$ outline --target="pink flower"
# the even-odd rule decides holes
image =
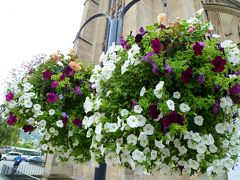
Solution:
[[[151,46],[154,52],[154,53],[159,54],[162,50],[162,45],[159,39],[157,38],[153,39],[151,42]]]
[[[51,87],[54,88],[56,88],[58,86],[58,82],[56,81],[55,81],[51,83]]]
[[[11,112],[9,113],[9,117],[7,121],[7,122],[10,126],[15,125],[13,124],[17,121],[17,117]]]
[[[195,31],[195,26],[191,26],[188,30],[188,32],[192,33],[193,32]]]
[[[57,95],[56,94],[51,92],[51,94],[50,92],[47,96],[47,101],[50,103],[55,103],[57,100]]]
[[[44,71],[42,75],[44,80],[50,80],[52,75],[52,72],[49,70],[45,70],[47,71]]]
[[[8,102],[12,100],[13,100],[14,96],[15,95],[11,92],[10,92],[8,93],[7,93],[5,97],[6,97],[6,101]]]

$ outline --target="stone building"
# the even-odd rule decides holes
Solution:
[[[216,28],[214,32],[222,36],[219,40],[230,39],[239,45],[240,41],[239,31],[240,9],[240,0],[141,0],[133,6],[127,13],[124,20],[122,35],[125,36],[131,31],[135,34],[141,26],[144,26],[156,22],[158,14],[165,12],[170,20],[174,20],[177,16],[186,19],[194,16],[195,11],[196,11],[203,7],[205,11],[203,14],[203,20],[207,20],[212,22]],[[98,64],[100,55],[101,55],[102,51],[106,50],[107,38],[107,33],[106,31],[108,24],[105,17],[101,17],[94,20],[87,24],[79,36],[74,40],[74,46],[80,58],[94,64]],[[69,163],[64,163],[62,164],[56,163],[55,156],[48,155],[47,161],[46,174],[61,174],[63,173],[69,177],[76,177],[73,179],[84,179],[89,180],[93,179],[94,168],[91,164],[83,165],[73,165]],[[84,10],[82,18],[82,24],[90,17],[97,13],[103,12],[112,15],[116,14],[127,4],[132,0],[86,0],[84,4]],[[159,176],[142,176],[114,167],[108,167],[107,176],[107,180],[152,180],[185,179],[189,179],[186,177],[178,177],[174,178]],[[205,177],[195,177],[194,179],[208,179]],[[218,179],[227,179],[225,176]],[[56,175],[54,179],[58,179]]]

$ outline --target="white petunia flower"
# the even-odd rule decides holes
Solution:
[[[162,144],[162,141],[159,141],[155,140],[155,146],[159,148],[160,149],[166,148],[164,147],[166,146]]]
[[[144,153],[138,150],[134,150],[132,153],[132,157],[134,161],[135,160],[141,163],[142,162],[146,160],[146,156],[144,156]]]
[[[134,112],[140,114],[141,113],[143,109],[140,107],[142,106],[136,105],[134,107]]]
[[[33,104],[31,101],[24,101],[24,106],[27,108],[31,108]]]
[[[142,147],[146,147],[149,143],[148,139],[146,137],[144,140],[143,138],[140,142],[140,144]]]
[[[181,147],[178,147],[179,152],[178,156],[181,156],[187,153],[188,150],[186,150],[188,149],[183,146],[179,146]]]
[[[155,89],[159,91],[160,90],[162,90],[164,85],[164,81],[160,81],[156,86]]]
[[[39,104],[34,104],[33,107],[35,111],[40,111],[41,109],[41,105]]]
[[[194,117],[194,123],[199,126],[202,126],[203,124],[203,120],[204,120],[202,116],[198,115]]]
[[[62,128],[64,125],[62,121],[63,120],[58,120],[56,123],[57,127]]]
[[[35,123],[35,119],[34,118],[30,118],[26,121],[30,124],[28,125],[33,125]]]
[[[148,139],[148,137],[144,132],[141,132],[138,138],[139,142],[140,141]]]
[[[44,138],[47,142],[50,138],[52,136],[48,133],[47,132],[44,136]]]
[[[168,108],[172,111],[176,110],[175,109],[175,106],[173,101],[171,100],[167,100],[167,103],[166,101]]]
[[[174,147],[178,148],[179,146],[180,148],[181,144],[178,138],[177,137],[174,141]]]
[[[41,147],[41,148],[43,151],[47,151],[48,149],[48,148],[47,144],[43,144]]]
[[[105,122],[104,129],[106,129],[106,131],[111,132],[116,132],[119,127],[118,127],[117,123],[111,123],[107,122],[106,124]]]
[[[51,115],[51,116],[55,114],[55,110],[51,109],[49,111],[49,115]]]
[[[128,61],[127,59],[122,66],[121,69],[121,74],[123,74],[129,69],[127,69],[130,63],[129,59]]]
[[[58,136],[59,134],[58,130],[55,130],[53,133],[54,136]]]
[[[137,117],[132,115],[127,118],[127,123],[129,127],[134,128],[138,127],[139,125],[139,121]]]
[[[124,117],[128,115],[129,113],[130,112],[126,109],[122,109],[120,112],[121,116]]]
[[[131,156],[127,153],[123,153],[119,156],[121,157],[121,162],[123,163],[127,162],[130,162],[131,158]]]
[[[93,110],[93,104],[88,96],[87,98],[86,96],[86,99],[83,106],[84,106],[85,113],[87,113]]]
[[[222,160],[222,164],[229,170],[233,167],[235,163],[234,162],[231,158],[227,157],[226,158]]]
[[[183,103],[182,104],[181,103],[179,107],[182,112],[189,112],[191,108],[187,105],[187,104]]]
[[[134,134],[130,134],[127,138],[127,142],[128,144],[132,143],[134,145],[138,144],[137,143],[137,138]]]
[[[151,153],[151,157],[150,158],[151,160],[155,160],[157,157],[157,151],[156,150],[152,150]]]
[[[41,120],[39,123],[39,124],[41,127],[45,127],[46,125],[46,121],[45,120]]]
[[[107,154],[106,153],[105,160],[108,165],[115,165],[120,164],[120,160],[118,155],[116,153],[112,152],[111,152]]]
[[[224,134],[225,130],[226,130],[224,125],[222,123],[218,123],[215,127],[216,132],[219,134]]]
[[[198,143],[200,144],[197,144],[196,149],[199,154],[202,154],[206,152],[207,148],[208,147],[204,144],[202,143]]]
[[[142,127],[146,124],[146,118],[142,115],[137,115],[136,117],[138,118],[139,122],[139,126]]]
[[[148,135],[152,135],[154,132],[154,127],[150,124],[146,124],[148,125],[145,125],[143,129],[144,133]]]
[[[68,137],[72,137],[73,136],[73,132],[72,131],[68,131]]]
[[[217,151],[217,147],[214,145],[210,145],[209,147],[209,151],[212,153],[216,153]]]
[[[233,104],[233,102],[231,98],[229,97],[224,97],[220,99],[220,107],[223,108],[231,107]]]
[[[95,129],[96,136],[97,135],[101,135],[102,127],[102,123],[98,123]]]
[[[163,93],[162,92],[155,89],[154,90],[154,95],[159,99],[161,99],[163,95]]]
[[[144,87],[143,86],[140,92],[140,96],[144,96],[144,95],[146,92],[146,88]]]
[[[181,95],[178,91],[177,91],[173,93],[173,98],[178,99],[180,99]]]
[[[196,145],[197,145],[194,141],[189,139],[187,142],[188,146],[188,148],[192,149],[196,149]]]
[[[197,170],[199,168],[199,164],[196,160],[190,159],[189,158],[188,163],[189,167],[195,170]]]

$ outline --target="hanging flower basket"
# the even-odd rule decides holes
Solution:
[[[210,23],[202,23],[199,17],[188,20],[177,19],[177,21],[166,25],[159,23],[140,29],[136,36],[130,35],[125,39],[121,38],[121,45],[112,45],[107,52],[101,56],[102,67],[97,65],[94,69],[90,80],[96,91],[96,95],[87,97],[84,106],[86,113],[93,113],[92,115],[84,118],[83,122],[84,126],[92,136],[91,153],[92,158],[96,163],[105,162],[109,165],[121,165],[131,170],[140,169],[146,174],[157,172],[166,175],[175,173],[193,175],[198,173],[210,175],[220,175],[234,166],[240,152],[239,125],[240,121],[240,80],[239,76],[240,68],[240,55],[236,44],[230,41],[219,43],[217,37],[212,34],[213,28]]]
[[[16,126],[30,133],[35,130],[41,133],[42,137],[39,148],[44,152],[53,153],[57,154],[59,159],[65,161],[69,160],[79,162],[84,162],[90,160],[90,154],[89,150],[91,142],[91,139],[86,137],[86,131],[83,127],[82,120],[85,115],[83,104],[86,98],[91,92],[89,81],[91,70],[91,68],[86,68],[83,64],[79,62],[74,51],[72,51],[66,56],[65,56],[59,52],[52,55],[47,59],[42,60],[35,65],[31,64],[34,68],[28,69],[27,75],[24,76],[16,86],[9,89],[6,95],[5,112],[4,112],[7,123],[11,126]]]

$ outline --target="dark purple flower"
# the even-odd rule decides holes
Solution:
[[[149,52],[146,54],[147,55],[143,57],[144,61],[146,61],[153,60],[153,56],[156,54],[153,52]]]
[[[201,55],[202,55],[202,52],[205,46],[204,42],[196,42],[193,46],[194,53],[196,56]]]
[[[151,62],[150,62],[152,66],[152,72],[154,75],[158,75],[159,74],[159,70],[157,64],[153,61],[155,60],[151,60]]]
[[[83,126],[82,125],[82,120],[78,119],[74,119],[73,122],[73,124],[79,127]]]
[[[120,44],[123,48],[128,50],[129,48],[130,50],[130,47],[127,42],[122,36],[120,39]]]
[[[218,100],[216,100],[212,107],[212,112],[213,114],[217,114],[220,108],[220,101]]]
[[[25,133],[30,132],[31,132],[37,127],[33,127],[32,125],[24,125],[22,129],[23,129]]]
[[[135,41],[136,43],[140,43],[141,42],[143,38],[141,34],[137,34],[135,37]]]
[[[201,74],[199,75],[197,80],[200,85],[204,83],[205,79],[204,74]]]
[[[89,87],[90,91],[90,92],[94,92],[95,90],[94,86],[93,88],[93,83],[90,83]]]
[[[155,119],[157,119],[159,117],[160,111],[158,109],[157,104],[154,103],[150,105],[148,110],[148,114],[150,118]]]
[[[138,104],[135,100],[131,100],[130,103],[130,107],[133,109],[135,105],[139,105]]]
[[[50,103],[55,103],[57,100],[57,95],[54,93],[52,92],[48,94],[47,97],[47,101]]]
[[[216,83],[214,90],[216,91],[214,92],[219,92],[221,88],[221,85],[217,84]]]
[[[234,86],[229,89],[229,94],[232,95],[239,95],[240,93],[240,85],[236,83]]]
[[[7,122],[10,126],[15,125],[13,124],[17,121],[17,117],[11,112],[9,113],[9,117],[7,121]]]
[[[162,127],[161,125],[161,130],[162,132],[166,132],[166,130],[171,124],[176,123],[183,126],[184,124],[184,117],[181,115],[177,114],[177,112],[175,111],[168,113],[165,117],[160,119],[161,123]]]
[[[44,71],[42,75],[44,80],[50,80],[52,75],[52,72],[49,70],[45,70],[47,71]]]
[[[58,86],[58,82],[56,81],[55,81],[51,83],[51,87],[54,88],[56,88]]]
[[[159,54],[162,50],[162,45],[159,39],[157,38],[153,39],[151,42],[151,46],[154,52],[154,53]]]
[[[139,30],[141,35],[144,36],[146,32],[144,28],[142,27],[141,26]]]
[[[184,71],[182,72],[181,79],[184,84],[188,84],[190,81],[192,77],[193,73],[192,74],[192,69],[193,68],[189,67]]]
[[[65,70],[66,75],[68,76],[72,76],[74,74],[74,70],[69,66],[67,66]]]
[[[64,73],[60,76],[60,81],[64,80],[65,79],[67,75]]]
[[[66,116],[64,116],[62,120],[63,124],[66,125],[68,124],[68,117]]]
[[[7,93],[5,97],[6,97],[6,101],[8,102],[12,100],[13,100],[14,96],[15,95],[11,92],[10,92],[8,93]]]
[[[224,65],[225,66],[227,61],[220,56],[217,56],[212,62],[211,60],[211,64],[215,67],[212,69],[214,72],[221,72],[225,69]]]
[[[165,29],[167,27],[163,24],[160,24],[159,28],[161,29]]]

